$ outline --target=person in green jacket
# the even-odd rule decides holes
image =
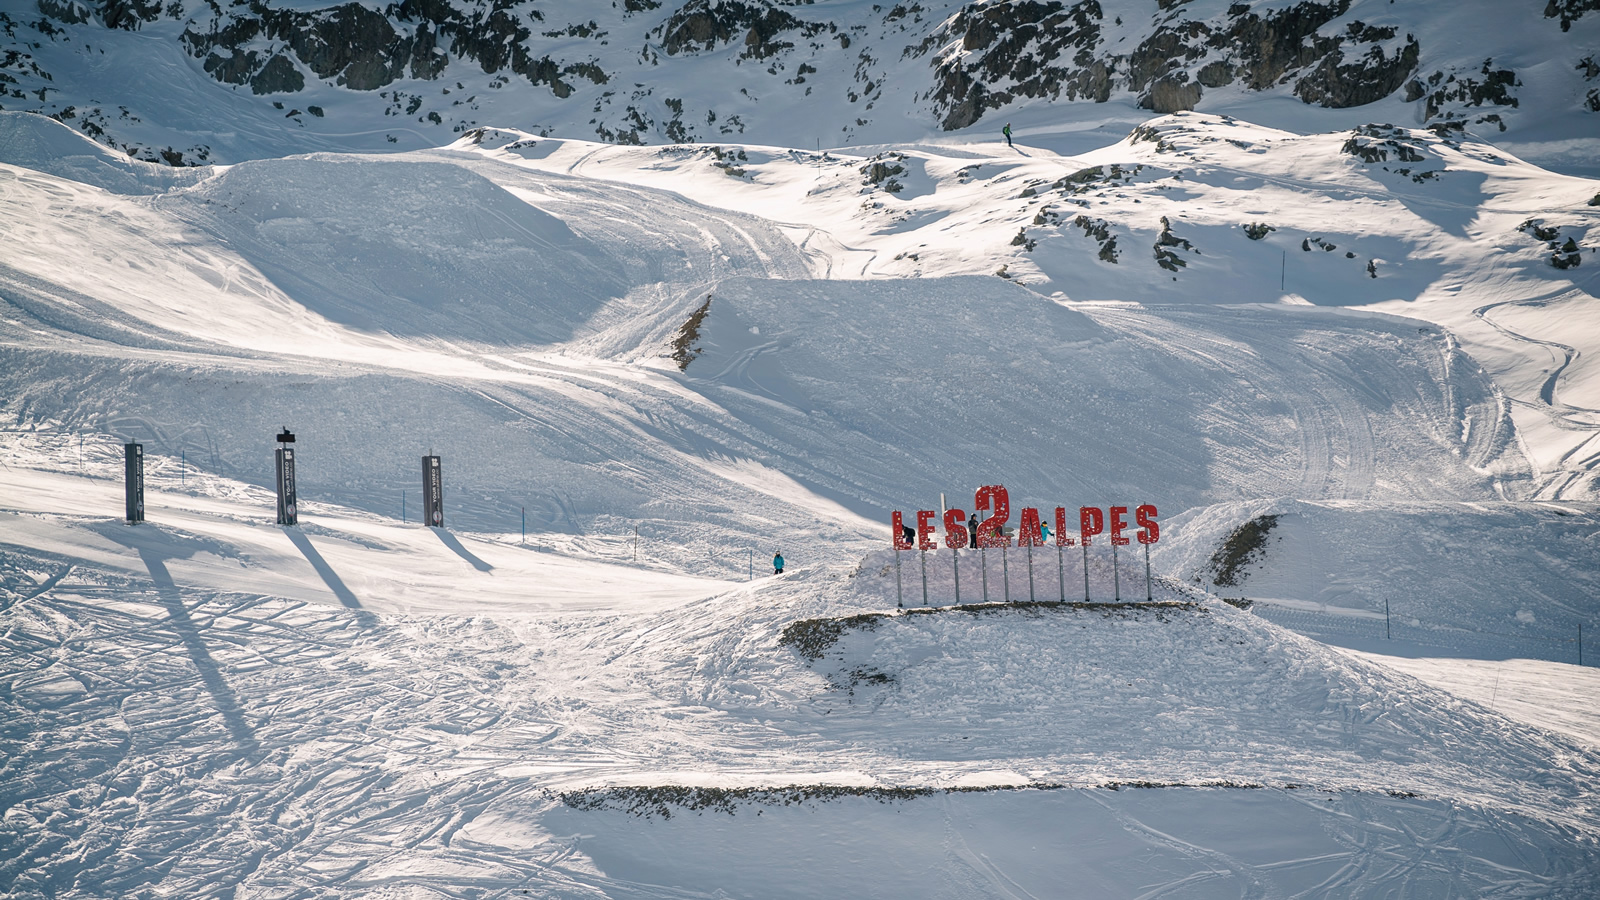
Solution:
[[[1012,138],[1012,132],[1011,125],[1008,121],[1003,128],[1003,134],[1007,142],[1008,147],[1013,147]]]

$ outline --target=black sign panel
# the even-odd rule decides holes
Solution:
[[[125,448],[125,496],[126,518],[129,524],[136,524],[145,521],[144,474],[143,447],[138,443],[126,443]]]
[[[285,447],[275,451],[277,468],[277,522],[281,525],[297,525],[297,505],[295,481],[295,449]]]
[[[423,474],[423,488],[424,515],[423,520],[426,525],[437,527],[443,527],[441,457],[430,455],[422,458]]]

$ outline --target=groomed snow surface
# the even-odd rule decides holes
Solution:
[[[1550,174],[1485,148],[1405,135],[1475,187],[1427,198],[1456,175],[1380,187],[1338,148],[1350,135],[1296,136],[1209,117],[1171,117],[1091,158],[903,151],[901,190],[873,181],[869,161],[757,147],[721,148],[614,148],[493,131],[432,152],[264,159],[180,176],[109,156],[38,116],[0,116],[0,404],[0,892],[16,897],[1588,897],[1600,895],[1600,752],[1591,669],[1576,667],[1576,626],[1596,622],[1596,413],[1581,405],[1598,329],[1560,312],[1590,302],[1583,268],[1555,271],[1516,223],[1537,216],[1588,242],[1590,182]],[[997,482],[1018,509],[1157,503],[1163,528],[1144,609],[1114,603],[1146,596],[1142,548],[1074,547],[899,554],[887,550],[889,512],[970,507],[975,487]],[[271,435],[299,433],[301,526],[272,524]],[[146,445],[149,522],[122,524],[122,440]],[[447,530],[418,527],[418,457],[443,455]],[[1276,515],[1269,537],[1219,585],[1214,557],[1244,523]],[[1189,246],[1177,272],[1156,265],[1160,215]],[[1086,209],[1120,236],[1117,264],[1071,218]],[[1280,293],[1278,262],[1293,252],[1316,277]],[[1263,243],[1237,232],[1245,214],[1278,223]]]

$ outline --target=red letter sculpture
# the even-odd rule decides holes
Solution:
[[[965,549],[968,545],[968,532],[965,526],[965,512],[958,509],[948,509],[945,514],[944,520],[945,536],[944,540],[947,547],[954,550]]]
[[[1159,528],[1155,520],[1158,513],[1157,508],[1153,505],[1146,504],[1138,506],[1135,512],[1135,521],[1141,528],[1137,535],[1138,541],[1142,544],[1155,544],[1159,538]]]
[[[905,535],[906,528],[900,511],[894,511],[892,516],[893,545],[895,550],[906,550],[913,549],[913,543]]]
[[[993,514],[979,524],[979,546],[987,548],[1005,547],[1010,545],[1010,539],[1004,535],[1003,528],[1009,517],[1009,494],[1003,486],[995,485],[980,487],[975,496],[975,509],[982,511],[993,509]]]
[[[1018,546],[1046,546],[1041,531],[1039,513],[1036,508],[1024,508],[1021,512],[1018,533]]]
[[[1062,507],[1055,507],[1055,516],[1056,542],[1058,546],[1076,546],[1076,540],[1067,536],[1066,509]]]
[[[917,512],[917,541],[919,550],[937,550],[937,545],[930,539],[935,533],[936,527],[932,520],[937,513],[930,510],[923,510]]]
[[[1091,536],[1104,533],[1104,518],[1100,508],[1082,507],[1080,511],[1080,537],[1084,546],[1091,546]]]
[[[1127,525],[1126,516],[1128,511],[1127,507],[1119,506],[1113,506],[1109,508],[1110,516],[1110,525],[1111,543],[1115,546],[1125,546],[1130,544],[1131,540],[1122,534],[1123,530]]]

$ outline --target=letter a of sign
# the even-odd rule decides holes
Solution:
[[[422,458],[423,472],[423,481],[424,523],[433,527],[443,527],[441,457],[430,455]]]

